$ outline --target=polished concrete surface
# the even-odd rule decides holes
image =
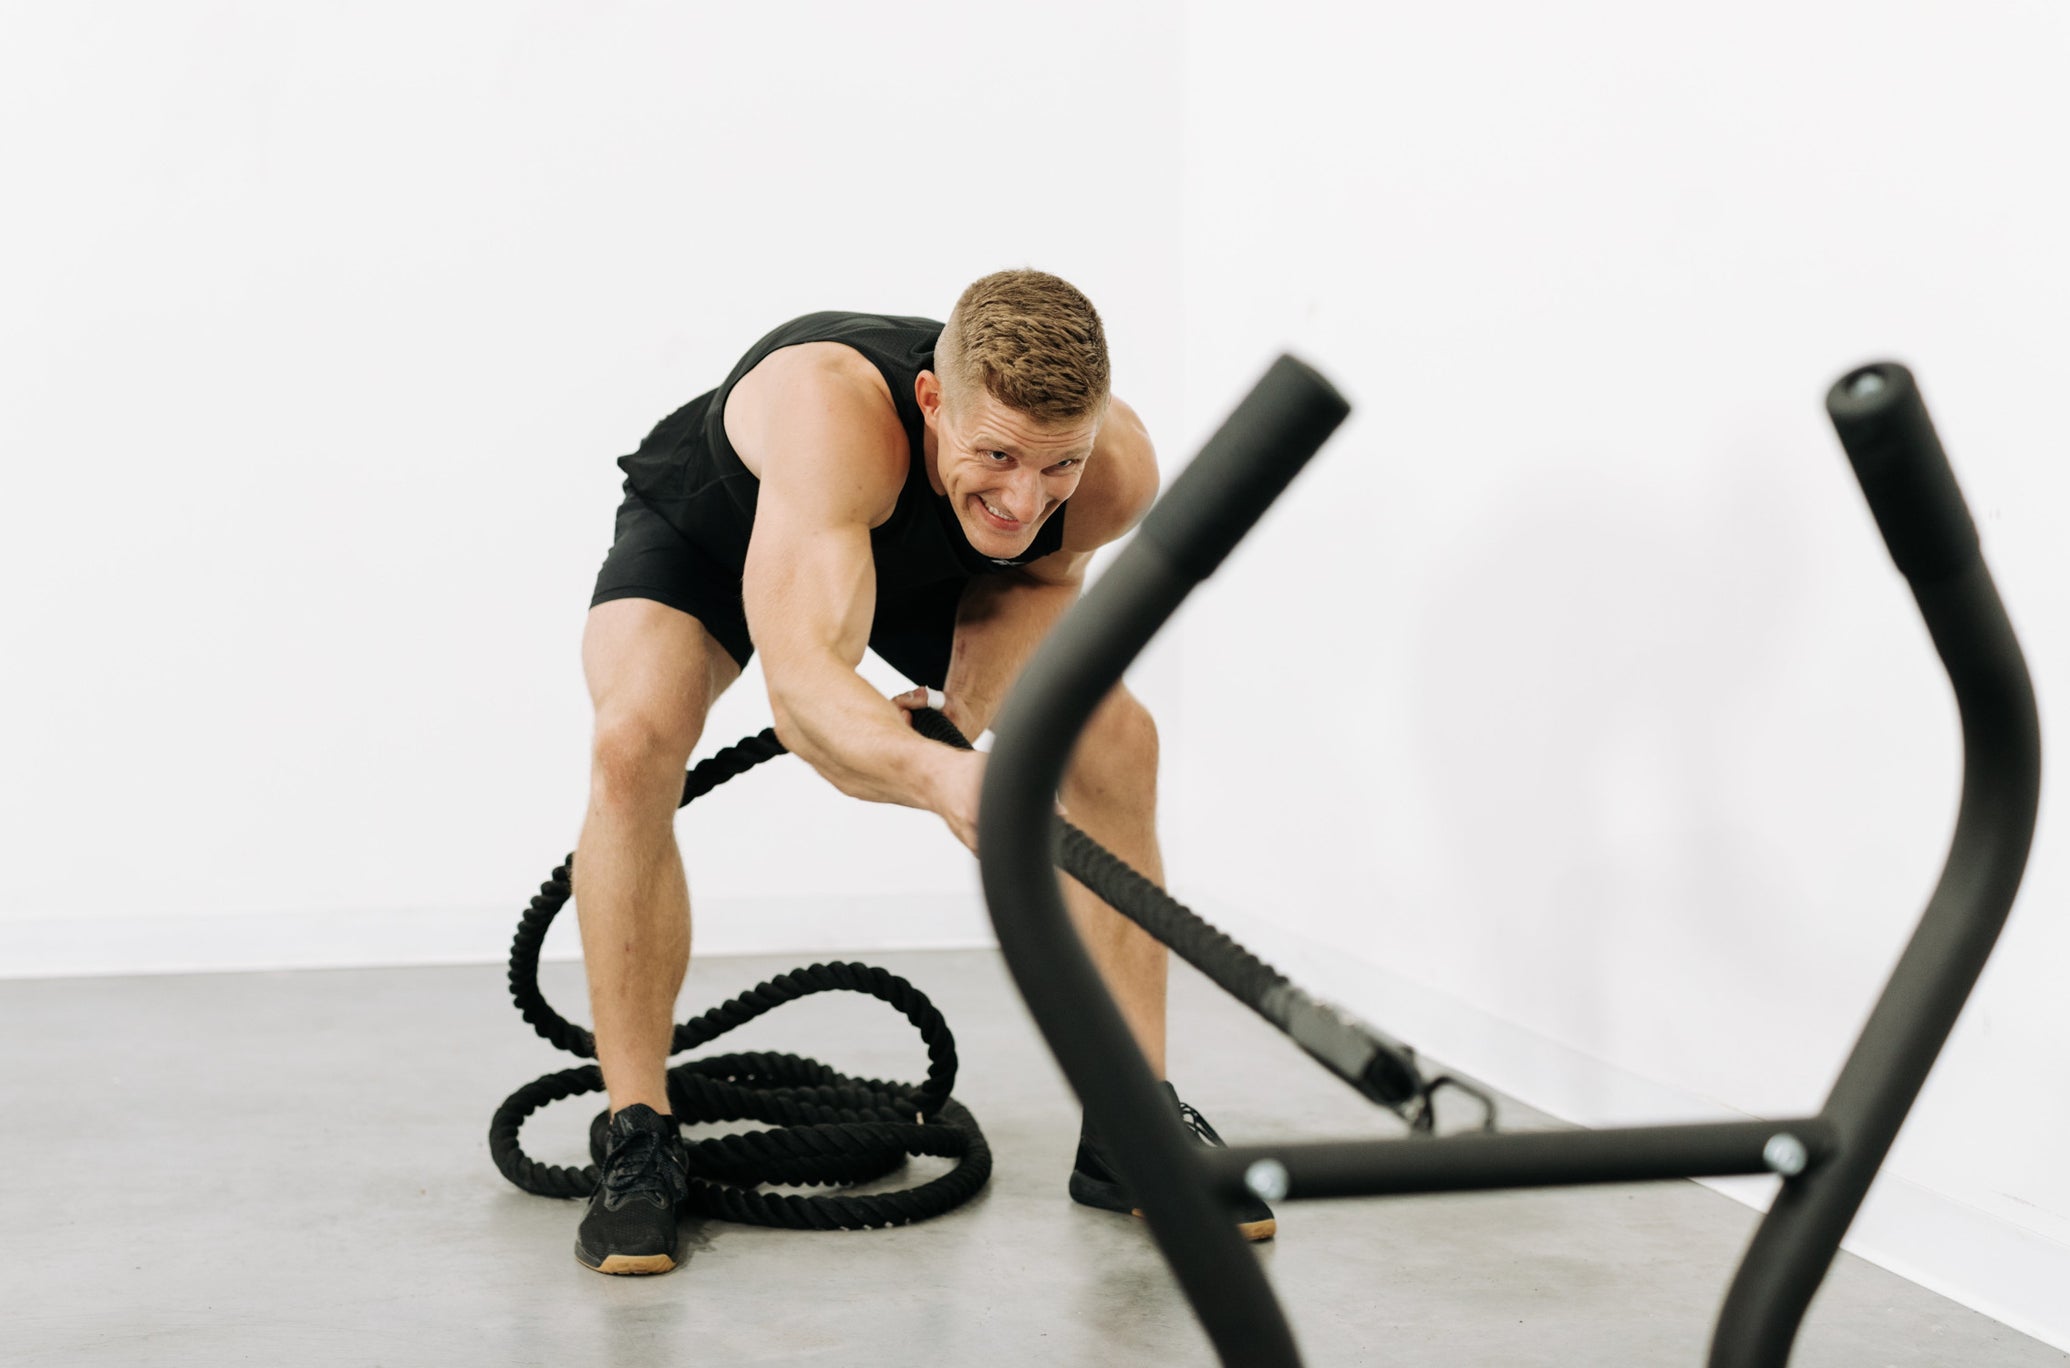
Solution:
[[[888,1231],[802,1234],[695,1221],[685,1225],[686,1265],[661,1278],[607,1278],[582,1269],[570,1254],[579,1205],[519,1193],[488,1160],[486,1121],[507,1092],[572,1061],[532,1035],[508,1003],[500,967],[0,982],[0,1033],[12,1045],[0,1092],[0,1362],[9,1365],[446,1365],[819,1364],[834,1365],[1211,1364],[1208,1345],[1138,1222],[1073,1206],[1064,1193],[1079,1113],[994,953],[869,954],[932,996],[956,1032],[963,1070],[957,1092],[982,1122],[997,1156],[993,1182],[972,1204],[940,1220]],[[1259,1251],[1311,1365],[1700,1365],[1716,1307],[1756,1218],[1739,1204],[1690,1183],[1650,1186],[1281,1205],[1279,1239]],[[1231,1141],[1397,1133],[1398,1128],[1182,965],[1173,977],[1171,1077]],[[2069,1357],[1877,1268],[1843,1255],[1815,1302],[1791,1363],[1808,1368],[2065,1365]],[[877,1001],[839,993],[796,1003],[729,1036],[716,1048],[794,1050],[861,1076],[920,1078],[925,1062],[912,1028]],[[686,1016],[794,965],[790,959],[701,959],[683,997]],[[591,1098],[551,1107],[523,1135],[535,1158],[580,1163]],[[546,992],[570,1017],[586,1018],[579,966],[548,965]]]

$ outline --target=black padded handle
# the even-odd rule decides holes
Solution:
[[[1349,413],[1349,403],[1314,369],[1288,355],[1279,357],[1144,519],[1139,535],[1161,548],[1176,569],[1197,582],[1209,577]]]
[[[1858,367],[1836,382],[1826,397],[1827,410],[1898,570],[1915,586],[1949,578],[1975,565],[1981,556],[1977,531],[1910,371],[1900,363],[1884,361]]]

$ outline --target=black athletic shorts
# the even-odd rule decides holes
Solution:
[[[753,651],[742,602],[741,574],[702,552],[629,488],[616,514],[614,542],[599,571],[590,606],[617,599],[638,598],[662,603],[697,618],[739,665],[745,666]],[[952,578],[879,596],[869,640],[870,648],[916,685],[945,688],[957,609],[965,579]]]

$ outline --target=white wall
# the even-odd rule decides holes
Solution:
[[[941,315],[977,274],[1028,263],[1071,277],[1099,302],[1114,339],[1117,386],[1155,425],[1177,427],[1181,58],[1173,3],[1050,5],[1040,23],[992,7],[828,3],[778,6],[236,4],[11,6],[0,62],[0,152],[10,209],[0,224],[0,416],[4,685],[0,685],[0,824],[15,855],[0,935],[17,971],[497,955],[533,886],[574,843],[586,787],[589,714],[577,644],[620,490],[613,460],[783,318],[829,306]],[[903,902],[947,896],[963,934],[983,936],[974,868],[935,818],[851,803],[791,761],[686,816],[705,948],[776,945],[756,906],[791,919],[827,894],[856,899],[839,931],[866,945]],[[707,738],[712,747],[767,725],[758,670],[721,703]]]
[[[2061,171],[2070,115],[2070,24],[2060,8],[1756,4],[1724,11],[1599,2],[1580,6],[1288,6],[1264,26],[1248,4],[1197,7],[1189,21],[1187,177],[1188,412],[1196,436],[1283,345],[1337,378],[1358,405],[1352,421],[1182,621],[1187,747],[1172,756],[1171,869],[1267,947],[1425,1002],[1423,1048],[1582,1122],[1643,1119],[1638,1113],[1798,1115],[1817,1108],[1940,868],[1958,795],[1959,735],[1945,680],[1821,411],[1824,389],[1851,364],[1888,355],[1914,366],[1976,516],[2050,717],[2064,710],[2070,553],[2060,535],[2070,200]],[[2034,860],[2001,948],[1892,1158],[1878,1203],[1925,1196],[1941,1224],[1978,1217],[2040,1261],[1981,1268],[1924,1222],[1864,1251],[2069,1346],[2070,1188],[2060,1137],[2070,1129],[2065,830],[2046,802]],[[1402,1005],[1373,989],[1359,1005],[1407,1035]],[[1571,1077],[1548,1077],[1543,1046],[1567,1058]]]
[[[576,833],[589,727],[575,646],[618,488],[611,461],[779,318],[822,306],[939,312],[975,274],[1028,262],[1076,279],[1107,315],[1119,379],[1176,466],[1281,345],[1298,348],[1358,401],[1355,419],[1155,653],[1137,681],[1163,719],[1171,865],[1179,890],[1432,1052],[1577,1121],[1814,1108],[1938,868],[1956,795],[1957,736],[1945,686],[1818,408],[1840,369],[1886,353],[1915,365],[1975,510],[2051,715],[2065,673],[2055,403],[2066,363],[2065,19],[2046,7],[1738,6],[1728,19],[1645,5],[1423,7],[1050,4],[1040,20],[980,6],[157,5],[11,6],[0,61],[0,374],[0,808],[13,894],[0,910],[0,972],[499,956],[518,907]],[[2050,810],[2008,935],[1857,1231],[1891,1232],[1870,1253],[2027,1329],[2070,1343],[2045,1277],[2070,1247],[2070,1182],[2051,1158],[2065,1129],[2064,838]],[[793,762],[755,775],[684,820],[705,951],[981,934],[971,868],[932,818],[845,802]],[[1967,1270],[1935,1238],[1965,1218],[1980,1248],[2032,1240],[2024,1265]],[[767,720],[752,674],[714,715],[713,745]]]

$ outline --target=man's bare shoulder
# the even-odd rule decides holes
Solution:
[[[1160,479],[1154,446],[1143,423],[1133,409],[1117,398],[1111,400],[1079,487],[1069,501],[1061,550],[1084,554],[1115,541],[1137,524],[1157,497]]]
[[[768,480],[772,461],[813,463],[836,460],[873,485],[887,483],[892,502],[903,482],[910,446],[884,376],[861,352],[839,342],[809,342],[781,348],[757,363],[729,392],[723,417],[727,438],[744,465],[760,479]],[[836,451],[823,440],[830,431],[843,435]]]

